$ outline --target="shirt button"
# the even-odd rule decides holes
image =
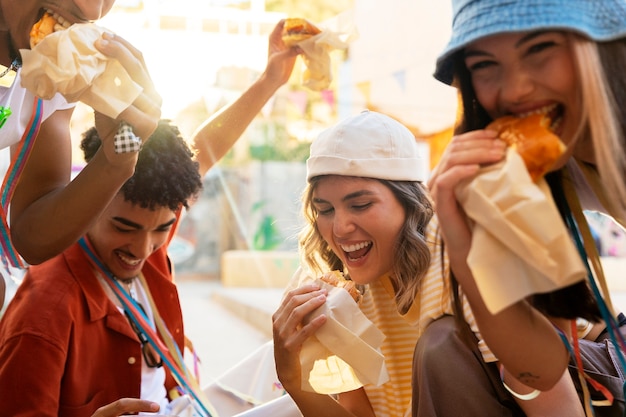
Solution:
[[[178,334],[182,331],[181,330],[180,328],[176,328],[175,333]]]
[[[128,358],[128,363],[132,365],[133,364],[135,364],[136,360],[136,358],[131,356],[131,357]]]

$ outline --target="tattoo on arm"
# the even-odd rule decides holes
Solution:
[[[517,379],[521,382],[527,385],[530,385],[534,383],[539,380],[539,376],[535,375],[530,372],[522,372],[518,374]]]

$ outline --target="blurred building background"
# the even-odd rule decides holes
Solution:
[[[114,10],[99,23],[121,35],[141,50],[156,86],[163,98],[163,116],[173,120],[188,139],[201,123],[225,105],[236,99],[259,75],[266,65],[268,35],[281,18],[292,16],[305,17],[324,29],[341,18],[352,22],[359,36],[346,51],[332,51],[333,81],[324,91],[311,91],[301,85],[302,60],[298,60],[292,78],[267,104],[232,150],[204,179],[205,190],[200,200],[186,215],[171,253],[179,271],[205,277],[223,277],[225,269],[247,275],[266,275],[278,265],[289,275],[297,265],[297,232],[300,227],[300,195],[305,185],[305,165],[310,143],[320,131],[340,119],[369,108],[392,116],[410,128],[429,163],[423,168],[425,176],[436,162],[451,136],[456,114],[456,95],[454,89],[438,82],[432,77],[436,56],[448,40],[450,23],[450,6],[448,1],[412,0],[318,0],[311,2],[287,0],[117,0]],[[93,122],[90,109],[79,105],[73,120],[73,132],[78,143],[81,133]],[[595,221],[602,241],[623,239],[622,229],[608,231],[609,226]],[[251,268],[245,267],[242,251],[253,255]],[[232,254],[236,267],[224,265],[225,254]],[[605,243],[615,255],[619,252],[617,243]],[[256,283],[260,286],[273,285],[267,277]],[[83,164],[77,150],[75,162],[78,171]],[[269,255],[271,265],[260,259]]]

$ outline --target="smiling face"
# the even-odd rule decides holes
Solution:
[[[377,180],[364,178],[329,175],[320,179],[313,193],[313,205],[317,213],[317,228],[323,238],[348,269],[350,276],[356,283],[363,284],[371,283],[392,270],[395,243],[404,223],[406,215],[404,209],[390,189]]]
[[[566,145],[573,144],[582,116],[582,109],[572,49],[569,36],[563,32],[551,31],[549,32],[531,32],[499,34],[480,39],[467,46],[464,53],[466,66],[470,72],[472,84],[479,102],[493,119],[506,115],[523,116],[530,113],[537,112],[550,115],[553,121],[553,130]],[[559,168],[571,154],[573,146],[569,146],[567,153],[554,168]]]
[[[45,10],[49,10],[53,14],[60,16],[69,23],[83,23],[97,20],[107,14],[114,5],[115,0],[23,0],[19,1],[11,0],[0,0],[1,13],[0,20],[0,31],[9,32],[8,36],[0,35],[0,62],[4,64],[10,63],[12,51],[17,51],[21,49],[30,49],[29,37],[32,26],[41,18]]]
[[[122,195],[118,194],[88,233],[88,237],[96,253],[112,274],[118,278],[125,279],[137,276],[141,270],[147,258],[155,251],[166,242],[169,233],[176,219],[175,213],[167,207],[160,207],[154,210],[143,208],[125,201]]]

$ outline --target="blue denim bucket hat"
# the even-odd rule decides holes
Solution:
[[[452,0],[452,32],[451,39],[437,60],[434,77],[443,83],[451,84],[453,79],[453,68],[452,55],[456,52],[477,39],[497,33],[549,29],[562,29],[577,32],[595,41],[610,41],[626,36],[626,0]]]

